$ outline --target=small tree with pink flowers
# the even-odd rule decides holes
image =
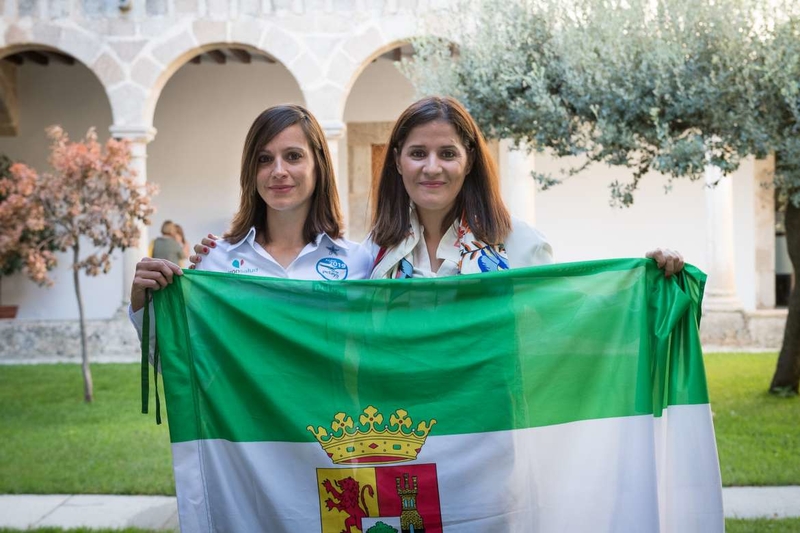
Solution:
[[[155,186],[137,183],[135,174],[130,168],[131,154],[129,144],[126,140],[109,139],[104,145],[98,144],[96,132],[92,128],[81,142],[71,142],[61,126],[51,126],[47,131],[52,141],[49,162],[54,172],[40,174],[26,165],[18,163],[11,167],[11,174],[17,182],[31,184],[35,192],[30,196],[29,212],[34,214],[34,228],[45,228],[48,238],[27,244],[21,243],[19,252],[26,262],[25,271],[30,278],[40,284],[51,285],[52,281],[47,274],[47,267],[54,265],[56,258],[49,249],[72,253],[73,280],[79,310],[85,402],[93,401],[93,388],[88,356],[84,308],[80,289],[79,272],[94,276],[110,271],[113,251],[139,245],[140,224],[149,224],[149,217],[154,210],[149,199],[155,192]]]
[[[8,276],[21,271],[41,277],[55,264],[52,246],[44,245],[49,235],[46,229],[41,205],[35,201],[36,185],[33,176],[25,175],[16,180],[9,170],[13,162],[3,154],[0,158],[0,276]],[[40,249],[35,258],[27,251],[35,248]]]

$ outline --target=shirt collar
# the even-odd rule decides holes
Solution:
[[[345,250],[349,250],[349,247],[344,239],[335,239],[330,237],[327,233],[323,232],[323,233],[318,234],[314,242],[314,250],[322,244],[323,240],[329,243]],[[255,248],[256,228],[252,226],[245,237],[238,242],[231,245],[229,250],[234,250],[246,242]]]
[[[329,236],[327,233],[324,232],[317,235],[315,242],[317,247],[324,241],[345,250],[349,250],[349,246],[345,240],[340,238],[339,239],[335,239]]]
[[[251,227],[247,234],[246,234],[244,238],[237,242],[230,245],[230,250],[234,250],[246,242],[252,246],[256,245],[255,244],[256,231],[255,227]]]

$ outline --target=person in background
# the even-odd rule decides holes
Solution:
[[[176,224],[175,225],[176,234],[175,232],[176,239],[182,247],[183,254],[183,258],[177,264],[182,267],[184,266],[185,260],[190,254],[189,244],[185,236],[183,229],[180,225]]]
[[[179,240],[178,226],[172,220],[167,220],[162,224],[161,231],[161,236],[157,237],[152,243],[150,256],[155,259],[163,259],[171,262],[177,264],[188,257],[188,247],[184,247]]]

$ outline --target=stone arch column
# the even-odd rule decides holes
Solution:
[[[155,138],[156,130],[150,125],[115,125],[110,126],[110,132],[114,138],[129,140],[131,149],[131,168],[136,174],[137,183],[144,185],[147,181],[147,167],[146,163],[147,155],[146,145]],[[127,249],[123,254],[123,285],[122,304],[129,303],[130,289],[134,278],[136,263],[148,254],[149,236],[148,228],[143,224],[139,223],[140,236],[138,246]]]
[[[773,183],[775,162],[774,154],[770,154],[766,159],[756,159],[754,163],[755,202],[756,288],[756,309],[774,309],[776,305],[776,263],[777,256],[775,198],[776,191]]]
[[[340,98],[341,89],[331,84],[326,83],[313,90],[304,89],[301,83],[301,88],[306,100],[308,109],[318,120],[323,129],[327,141],[336,180],[345,227],[349,225],[349,182],[346,168],[343,163],[344,158],[342,152],[346,149],[345,142],[346,126],[343,120],[343,109],[338,109],[336,103]]]
[[[340,203],[343,216],[345,228],[349,226],[349,182],[346,171],[343,167],[340,154],[346,129],[345,123],[341,120],[322,120],[321,125],[325,134],[336,178],[336,184],[340,199]]]
[[[730,177],[723,176],[721,170],[717,167],[709,165],[705,169],[707,228],[708,279],[705,291],[704,308],[710,311],[741,311],[743,307],[736,290],[733,221],[733,191]]]

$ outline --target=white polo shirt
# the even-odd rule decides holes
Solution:
[[[209,248],[209,252],[196,267],[197,270],[233,273],[242,275],[320,281],[326,280],[335,281],[368,279],[372,270],[373,258],[369,248],[360,244],[342,239],[333,239],[326,234],[319,234],[314,242],[307,244],[289,266],[284,268],[260,245],[255,242],[256,232],[255,228],[251,228],[245,238],[236,243],[230,243],[225,240],[218,240],[215,248]],[[129,305],[129,317],[141,339],[144,309],[133,312]],[[151,340],[155,338],[155,327],[151,327]]]
[[[306,245],[290,265],[284,268],[261,246],[255,242],[256,232],[255,228],[251,228],[245,238],[234,244],[221,239],[215,248],[209,248],[209,252],[196,267],[197,270],[223,272],[247,275],[307,280],[318,280],[341,281],[349,279],[368,279],[371,272],[373,259],[368,248],[356,243],[342,239],[333,239],[324,233],[317,236],[315,241]]]

